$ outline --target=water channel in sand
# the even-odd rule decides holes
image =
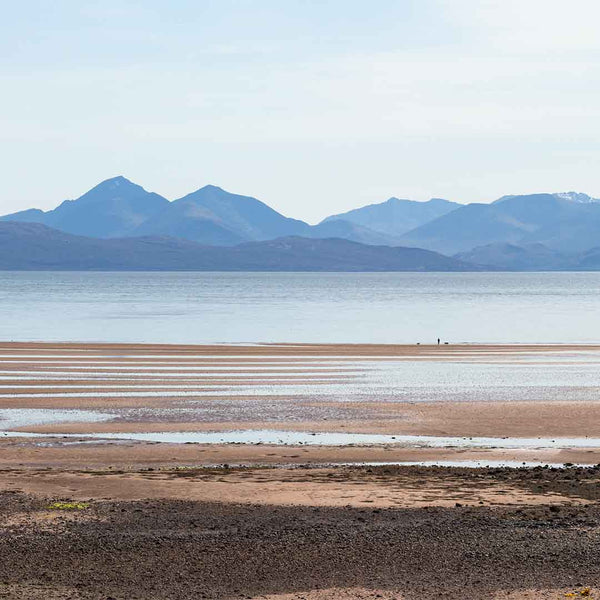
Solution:
[[[391,445],[403,447],[432,448],[541,449],[567,449],[600,448],[600,438],[589,437],[571,438],[527,438],[459,437],[374,434],[335,432],[312,432],[258,429],[250,429],[231,431],[200,431],[76,433],[66,434],[45,434],[26,432],[28,426],[62,423],[111,421],[116,415],[91,411],[74,410],[4,409],[0,411],[0,437],[52,437],[86,439],[125,440],[179,444],[255,444],[295,446],[316,446]]]

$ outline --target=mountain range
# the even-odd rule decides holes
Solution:
[[[455,269],[464,267],[516,270],[548,270],[594,268],[600,245],[600,201],[585,194],[572,192],[504,196],[489,204],[478,203],[462,204],[438,198],[423,202],[394,198],[328,217],[316,225],[284,216],[256,198],[233,194],[210,184],[172,202],[122,177],[115,177],[101,183],[75,200],[66,200],[52,210],[31,209],[0,217],[0,222],[42,225],[55,231],[52,235],[45,229],[34,230],[45,239],[75,247],[75,240],[58,242],[60,233],[76,236],[78,247],[93,247],[92,240],[111,240],[115,243],[95,246],[97,252],[109,253],[120,244],[124,248],[136,240],[130,251],[141,252],[142,240],[148,258],[149,247],[160,247],[167,253],[187,252],[196,257],[200,246],[208,257],[207,247],[238,248],[252,242],[264,242],[281,238],[313,240],[345,240],[365,246],[416,248],[453,258]],[[296,241],[293,246],[306,254],[311,247],[325,250],[326,246],[304,245]],[[276,252],[275,246],[251,247],[253,252]],[[226,252],[221,250],[219,261],[232,265],[225,260]],[[33,237],[21,237],[33,244]],[[417,271],[423,266],[417,262],[414,266]]]
[[[283,216],[256,198],[229,193],[218,187],[209,185],[171,202],[159,195],[148,191],[121,176],[102,182],[76,200],[66,200],[55,209],[45,212],[38,209],[31,209],[0,217],[0,221],[13,221],[39,223],[71,234],[101,238],[152,236],[170,236],[198,242],[207,245],[231,246],[248,241],[260,241],[293,235],[311,238],[339,237],[368,244],[394,245],[396,238],[360,225],[349,220],[331,219],[313,227],[305,222]]]

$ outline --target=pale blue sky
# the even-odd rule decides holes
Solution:
[[[0,26],[1,111],[0,158],[4,171],[0,213],[31,207],[51,208],[64,199],[77,197],[101,180],[120,174],[172,200],[208,183],[257,197],[286,214],[314,222],[329,214],[395,196],[425,200],[435,195],[462,202],[489,201],[508,193],[577,190],[600,196],[600,35],[600,4],[594,0],[243,0],[102,1],[68,0],[15,2],[0,0],[3,16]]]

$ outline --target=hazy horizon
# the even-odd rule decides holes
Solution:
[[[595,66],[600,47],[595,28],[600,6],[587,0],[569,6],[555,0],[543,1],[383,0],[374,7],[358,1],[290,2],[231,0],[195,2],[78,2],[63,0],[50,5],[40,1],[6,5],[2,29],[3,125],[1,133],[5,173],[0,212],[4,214],[34,207],[46,210],[77,197],[101,181],[118,174],[172,200],[209,183],[232,192],[256,197],[282,213],[314,223],[326,216],[395,197],[424,201],[435,196],[462,203],[492,201],[503,195],[576,190],[600,197],[600,184],[595,179],[600,116],[597,109],[600,92]]]

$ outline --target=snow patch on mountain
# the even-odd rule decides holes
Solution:
[[[583,204],[596,203],[600,202],[600,199],[591,197],[584,193],[580,193],[572,191],[568,192],[555,193],[553,194],[555,197],[574,202]]]

